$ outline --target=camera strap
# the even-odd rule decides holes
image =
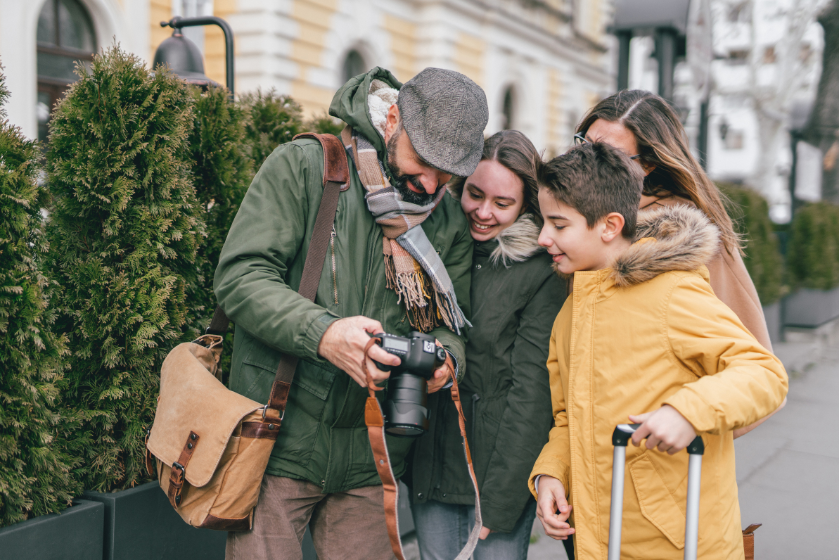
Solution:
[[[375,385],[363,357],[362,368],[365,372],[369,396],[366,401],[365,412],[365,421],[377,471],[383,484],[386,525],[393,552],[398,560],[405,560],[399,529],[398,507],[399,495],[399,487],[394,475],[389,456],[386,442],[384,416],[379,402],[374,393],[382,389]],[[464,445],[465,459],[475,492],[475,524],[465,546],[454,560],[469,560],[478,542],[482,526],[479,491],[466,434],[466,422],[461,403],[457,380],[451,358],[447,357],[452,383],[451,396],[457,410],[460,430]],[[381,338],[373,337],[366,344],[364,355],[366,356],[370,348]]]

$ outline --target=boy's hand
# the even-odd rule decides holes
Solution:
[[[640,446],[642,439],[647,438],[646,448],[651,450],[655,447],[660,451],[672,455],[684,449],[693,441],[696,436],[694,428],[678,411],[669,405],[663,405],[659,410],[643,414],[629,416],[630,422],[642,424],[632,436],[632,441],[635,446]]]
[[[539,482],[539,490],[537,504],[537,515],[542,523],[547,535],[557,540],[566,540],[576,530],[570,526],[567,521],[573,508],[568,503],[565,497],[565,488],[559,480],[546,475],[542,475]]]

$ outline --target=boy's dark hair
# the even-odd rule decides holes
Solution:
[[[559,201],[573,208],[587,219],[587,227],[592,228],[600,219],[613,212],[621,214],[625,221],[621,236],[632,240],[635,234],[638,209],[643,187],[644,173],[640,166],[619,150],[600,141],[580,145],[540,166],[538,173],[538,181],[541,188],[545,188]]]

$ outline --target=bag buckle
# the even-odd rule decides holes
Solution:
[[[262,420],[265,420],[267,411],[268,409],[268,403],[261,408],[262,412]],[[279,420],[281,421],[284,419],[285,413],[285,409],[281,410],[281,415]]]

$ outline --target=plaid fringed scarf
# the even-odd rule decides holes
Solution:
[[[411,326],[424,333],[443,323],[459,335],[465,325],[471,326],[458,305],[454,288],[443,263],[419,225],[428,217],[445,195],[446,189],[440,189],[434,200],[426,206],[420,206],[402,201],[401,195],[389,183],[375,148],[362,136],[348,126],[341,132],[341,138],[346,148],[352,156],[362,182],[367,192],[365,196],[368,208],[383,231],[383,252],[386,269],[386,286],[396,292],[400,302],[404,302]]]

